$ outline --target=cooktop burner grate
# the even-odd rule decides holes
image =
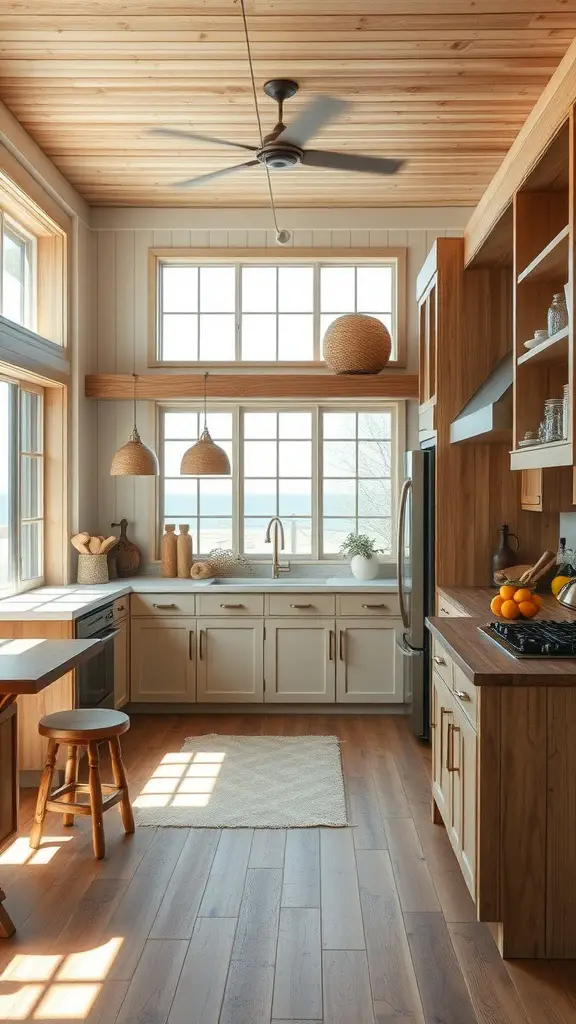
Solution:
[[[478,628],[509,654],[517,658],[567,658],[576,659],[576,622],[544,620],[536,622],[497,621]]]

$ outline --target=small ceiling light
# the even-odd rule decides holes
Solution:
[[[203,475],[230,475],[231,471],[230,463],[227,453],[220,447],[213,442],[207,427],[207,383],[208,373],[204,373],[204,425],[199,439],[195,444],[185,451],[181,461],[180,471],[182,475],[198,476]]]
[[[126,444],[116,451],[112,459],[110,475],[117,476],[156,476],[159,472],[158,460],[154,451],[142,442],[137,429],[136,418],[136,386],[138,378],[136,373],[133,373],[133,430],[129,440]]]

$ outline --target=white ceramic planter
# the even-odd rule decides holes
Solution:
[[[361,555],[356,555],[352,557],[350,564],[352,573],[355,578],[361,580],[370,580],[375,579],[378,574],[379,564],[377,555],[375,554],[368,559]]]

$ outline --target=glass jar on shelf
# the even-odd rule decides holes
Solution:
[[[550,337],[556,334],[564,328],[568,326],[568,312],[565,295],[562,293],[555,293],[547,313],[547,319],[548,333]]]
[[[563,435],[566,440],[569,436],[570,408],[570,393],[569,384],[565,384],[563,387]]]
[[[545,401],[544,410],[545,436],[546,443],[549,443],[563,440],[564,436],[563,427],[563,413],[564,399],[551,398]]]

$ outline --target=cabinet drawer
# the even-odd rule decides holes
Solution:
[[[454,604],[440,593],[438,595],[438,609],[437,613],[439,616],[456,617],[466,617],[464,612],[456,605]]]
[[[360,617],[367,615],[376,616],[400,616],[400,608],[397,594],[357,593],[355,594],[342,594],[338,596],[338,615]]]
[[[452,682],[454,695],[459,705],[470,720],[475,726],[477,718],[477,688],[466,677],[462,671],[457,665],[452,664]]]
[[[113,603],[113,620],[115,623],[121,621],[127,617],[129,613],[129,595],[124,595],[124,596],[116,599]]]
[[[165,616],[174,617],[195,615],[196,599],[194,594],[168,594],[164,593],[147,594],[131,594],[131,607],[132,615],[136,617],[147,616]]]
[[[294,616],[298,617],[319,615],[326,616],[335,616],[335,594],[328,594],[306,593],[302,594],[268,594],[268,614],[275,617],[284,616]]]
[[[219,616],[263,616],[264,610],[264,595],[253,593],[216,593],[198,595],[197,608],[197,615],[214,617]]]
[[[432,657],[434,669],[447,685],[452,690],[452,661],[437,640],[433,639],[432,644]]]

